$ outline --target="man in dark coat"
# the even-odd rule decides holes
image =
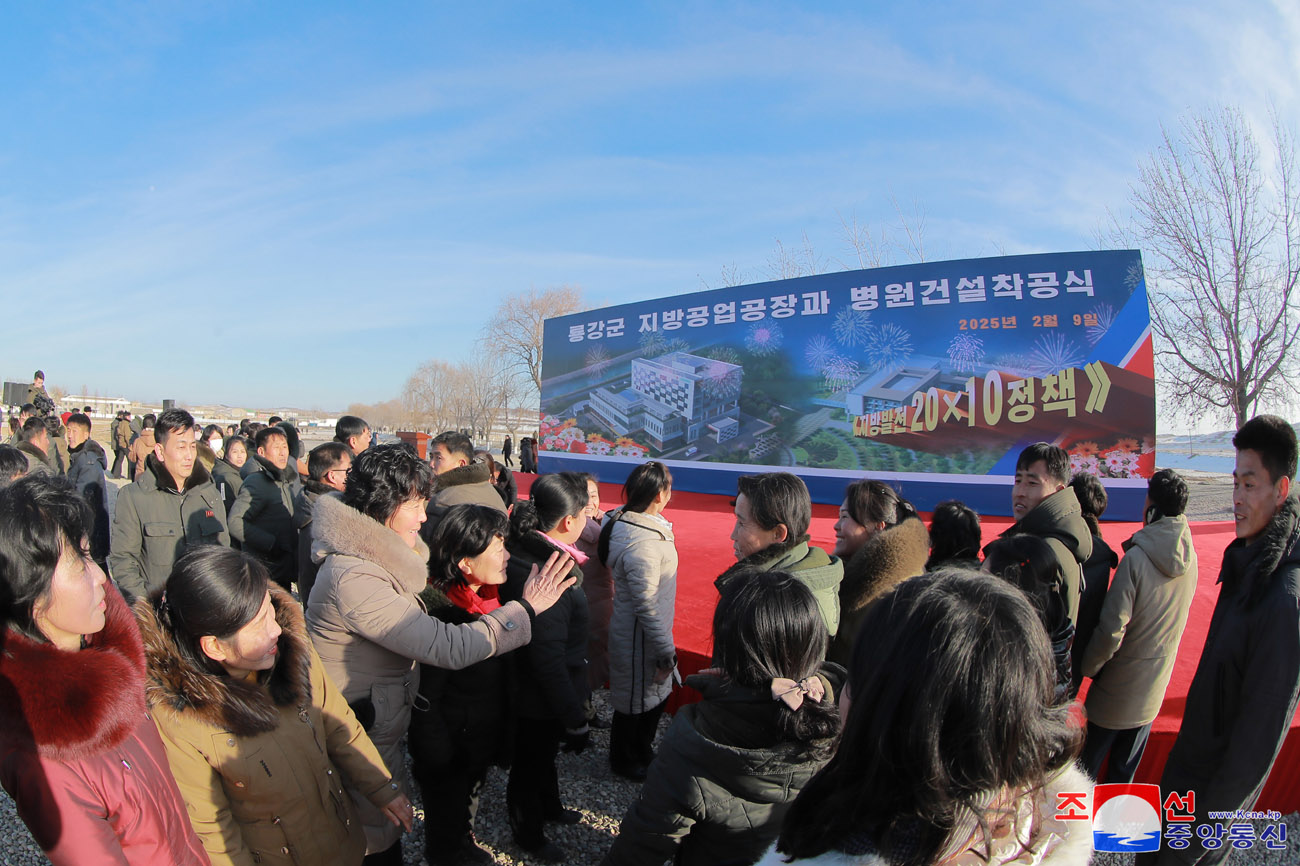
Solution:
[[[1061,568],[1066,586],[1067,614],[1072,624],[1077,622],[1080,597],[1083,584],[1082,564],[1091,557],[1093,549],[1091,532],[1082,515],[1080,504],[1074,490],[1069,487],[1069,458],[1065,449],[1040,441],[1025,448],[1018,457],[1012,496],[1013,514],[1018,521],[1001,535],[1005,536],[1023,533],[1038,536],[1048,542]]]
[[[293,524],[297,535],[297,576],[299,596],[303,606],[307,604],[321,563],[312,561],[311,555],[313,510],[319,497],[328,493],[343,491],[353,462],[350,447],[338,442],[325,442],[313,448],[307,458],[308,476],[295,495],[294,502]]]
[[[127,454],[129,449],[132,435],[130,424],[130,415],[129,411],[122,411],[117,417],[112,428],[114,459],[111,474],[113,478],[120,479],[122,467],[127,458]]]
[[[94,522],[90,534],[90,548],[92,559],[107,571],[107,560],[110,536],[110,523],[106,505],[106,490],[105,471],[107,467],[107,459],[102,449],[91,437],[91,422],[88,416],[82,413],[74,413],[68,419],[66,426],[70,462],[66,477],[91,508],[94,516]]]
[[[40,474],[53,475],[57,474],[52,464],[49,454],[51,446],[47,425],[39,415],[31,415],[24,423],[20,431],[20,438],[17,443],[16,448],[25,455],[28,464],[26,474]]]
[[[1199,821],[1207,820],[1210,811],[1251,810],[1263,788],[1294,716],[1300,691],[1300,505],[1290,489],[1297,469],[1297,441],[1293,427],[1280,417],[1263,415],[1244,423],[1232,440],[1236,452],[1233,499],[1236,539],[1226,548],[1219,578],[1220,589],[1204,647],[1187,698],[1183,722],[1160,781],[1161,793],[1195,794],[1195,813]],[[1230,845],[1207,851],[1197,839],[1183,851],[1170,848],[1166,846],[1141,862],[1165,864],[1217,863],[1227,856]]]
[[[446,431],[429,441],[429,462],[435,476],[436,484],[435,492],[426,509],[427,519],[420,532],[427,544],[433,537],[434,531],[444,515],[451,507],[461,504],[483,505],[505,512],[506,508],[500,495],[492,484],[490,467],[484,462],[476,462],[472,441],[464,434],[454,431]]]
[[[256,469],[245,477],[229,513],[229,526],[231,537],[240,542],[244,550],[258,556],[267,566],[276,582],[288,591],[297,576],[297,540],[293,522],[294,508],[294,481],[297,477],[296,465],[290,465],[289,443],[284,430],[278,426],[267,426],[258,431],[255,439],[256,453],[250,462],[256,462]]]
[[[512,460],[513,446],[512,439],[508,434],[503,441],[502,451],[503,463],[508,467],[513,465]]]

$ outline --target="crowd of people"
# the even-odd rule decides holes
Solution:
[[[656,460],[632,468],[619,507],[603,512],[596,478],[572,471],[537,476],[520,500],[505,447],[499,463],[459,431],[430,439],[427,460],[406,444],[375,445],[363,419],[340,418],[334,440],[306,451],[293,426],[277,418],[236,428],[200,427],[183,408],[113,422],[113,471],[84,411],[60,416],[38,377],[11,445],[0,445],[0,780],[53,863],[402,863],[401,834],[412,827],[414,783],[425,807],[425,859],[431,864],[494,862],[474,835],[480,793],[490,766],[509,767],[506,810],[515,843],[536,861],[563,862],[568,855],[546,828],[583,819],[559,772],[557,754],[587,750],[592,726],[610,725],[609,772],[641,784],[604,864],[824,864],[1087,863],[1092,828],[1059,817],[1056,794],[1133,778],[1170,679],[1198,576],[1183,478],[1166,469],[1149,479],[1143,525],[1116,555],[1099,536],[1106,491],[1094,478],[1070,478],[1067,454],[1041,442],[1019,454],[1012,493],[1013,526],[983,546],[978,514],[957,500],[936,505],[929,524],[889,483],[865,478],[847,485],[829,552],[811,543],[810,491],[795,473],[742,475],[734,500],[733,565],[717,577],[711,665],[682,681],[673,633],[680,561],[670,513],[673,474]],[[1295,432],[1282,418],[1258,416],[1236,433],[1235,539],[1224,554],[1220,596],[1161,789],[1196,792],[1198,809],[1248,809],[1258,796],[1295,712],[1300,672],[1300,509],[1290,488],[1298,462]],[[1151,855],[1160,862],[1218,861],[1228,851],[1190,848]],[[701,698],[678,709],[656,749],[658,724],[676,687]],[[108,514],[105,477],[132,474]],[[608,685],[613,721],[597,717],[592,692]],[[518,450],[526,472],[537,458],[526,438]]]

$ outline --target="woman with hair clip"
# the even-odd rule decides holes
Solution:
[[[1057,700],[1062,703],[1069,699],[1072,671],[1071,650],[1076,628],[1068,617],[1066,595],[1067,589],[1059,562],[1048,543],[1040,537],[1025,533],[999,537],[985,548],[984,571],[1002,578],[1023,591],[1033,605],[1050,638],[1057,681]]]
[[[758,866],[798,863],[834,866],[996,866],[1013,863],[1046,866],[1084,866],[1092,857],[1092,828],[1088,820],[1057,820],[1058,793],[1091,790],[1091,780],[1074,765],[1083,733],[1067,707],[1053,704],[1055,686],[1050,649],[1037,615],[1022,593],[1006,584],[967,570],[943,569],[905,582],[867,611],[856,643],[848,681],[840,702],[844,728],[833,758],[804,788],[786,814],[778,840]]]
[[[344,785],[361,792],[396,825],[411,827],[413,808],[394,783],[379,754],[326,673],[309,640],[300,605],[285,591],[271,584],[265,566],[251,556],[219,546],[201,546],[179,558],[158,600],[135,603],[149,665],[151,707],[174,774],[188,805],[190,817],[214,864],[362,863],[366,838]]]
[[[558,552],[523,573],[515,599],[471,622],[453,625],[428,616],[415,598],[427,585],[429,550],[419,535],[434,482],[431,467],[404,443],[368,447],[355,458],[342,494],[321,496],[313,512],[313,558],[322,562],[307,607],[308,626],[327,672],[351,704],[401,787],[406,790],[405,757],[400,743],[409,726],[411,709],[419,684],[418,663],[458,670],[527,644],[533,634],[533,619],[549,609],[571,584],[565,580],[570,560]],[[367,864],[401,863],[400,831],[359,792],[353,791],[367,837]]]
[[[562,742],[565,751],[580,753],[588,744],[589,728],[586,716],[588,617],[587,600],[581,585],[581,565],[587,558],[574,546],[586,524],[587,491],[585,478],[576,472],[542,475],[532,484],[529,501],[518,502],[511,517],[511,529],[506,545],[510,556],[502,599],[517,598],[529,571],[561,554],[573,583],[554,606],[535,617],[532,642],[516,658],[514,755],[507,788],[508,813],[516,844],[542,861],[555,862],[565,859],[565,851],[544,836],[545,821],[575,824],[582,818],[577,811],[566,809],[561,802],[555,761]]]
[[[492,763],[508,766],[512,718],[510,695],[513,654],[491,657],[456,671],[421,664],[419,693],[421,697],[412,714],[408,743],[425,810],[425,855],[429,865],[493,863],[493,856],[480,847],[473,832],[480,791]],[[432,536],[428,586],[418,596],[430,616],[450,626],[475,622],[500,607],[499,589],[505,582],[509,554],[504,547],[509,525],[505,514],[492,507],[462,503],[447,510]]]
[[[622,489],[626,505],[608,516],[598,544],[599,560],[610,567],[614,589],[609,634],[610,696],[614,711],[610,742],[610,765],[613,773],[638,782],[644,781],[653,756],[652,745],[657,726],[672,688],[672,677],[677,665],[673,632],[678,562],[672,526],[661,514],[672,496],[672,476],[664,464],[652,461],[633,468]]]
[[[657,866],[670,859],[677,866],[751,863],[776,837],[788,805],[831,755],[840,724],[834,691],[843,683],[844,670],[836,664],[823,662],[828,636],[814,596],[804,584],[786,572],[754,570],[727,584],[713,618],[713,667],[686,680],[705,694],[702,702],[685,705],[674,718],[638,798],[627,811],[614,844],[602,862],[608,866]]]
[[[228,514],[242,486],[242,468],[248,460],[249,452],[247,440],[237,435],[228,438],[221,455],[215,462],[211,471],[211,477],[221,496]],[[232,547],[239,549],[238,543],[232,543]]]
[[[86,502],[67,483],[38,476],[22,478],[0,490],[0,779],[35,840],[55,866],[109,864],[201,866],[209,861],[186,813],[186,805],[168,767],[163,745],[146,709],[145,657],[140,634],[129,607],[88,552],[92,516]]]
[[[836,541],[832,554],[844,560],[844,577],[839,587],[840,624],[828,651],[828,659],[843,665],[848,664],[858,629],[870,605],[900,583],[924,572],[929,550],[929,535],[915,508],[892,487],[878,480],[863,479],[849,484],[834,527]]]

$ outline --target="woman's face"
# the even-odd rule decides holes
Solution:
[[[420,527],[427,519],[426,511],[427,499],[417,497],[406,501],[394,511],[384,524],[398,535],[411,549],[415,549]]]
[[[278,649],[278,639],[282,630],[275,618],[275,611],[268,591],[258,612],[249,622],[233,635],[226,639],[214,638],[215,652],[205,646],[203,651],[223,665],[232,676],[240,676],[254,671],[267,670],[275,665]]]
[[[102,631],[106,620],[105,574],[94,561],[69,545],[65,545],[46,595],[37,601],[33,611],[35,623],[43,635],[53,644],[62,649],[73,651],[80,649],[82,637]]]
[[[588,498],[587,505],[583,512],[587,518],[593,518],[597,517],[600,511],[600,493],[597,483],[593,480],[588,480],[587,484]]]
[[[234,467],[239,468],[243,466],[247,459],[247,451],[245,446],[242,442],[233,443],[227,448],[226,459]]]
[[[836,541],[832,553],[841,558],[848,558],[854,554],[873,536],[879,531],[879,525],[865,526],[859,523],[850,515],[847,499],[840,506],[839,517],[833,528]]]
[[[458,565],[467,582],[473,587],[504,584],[506,577],[506,567],[511,555],[506,551],[503,537],[497,534],[483,552],[476,556],[463,558]]]

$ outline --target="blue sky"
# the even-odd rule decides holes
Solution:
[[[464,358],[500,296],[528,288],[577,283],[594,302],[617,303],[720,285],[724,266],[762,280],[776,240],[798,245],[803,234],[833,268],[853,261],[841,238],[841,217],[881,226],[894,221],[892,197],[923,213],[929,259],[1090,248],[1108,210],[1121,213],[1141,161],[1183,113],[1235,102],[1264,130],[1270,104],[1292,124],[1300,107],[1300,11],[1292,4],[896,4],[586,4],[322,3],[10,3],[0,24],[0,276],[7,324],[0,339],[0,375],[23,381],[40,365],[53,384],[139,398],[330,408],[389,399],[421,360]]]

